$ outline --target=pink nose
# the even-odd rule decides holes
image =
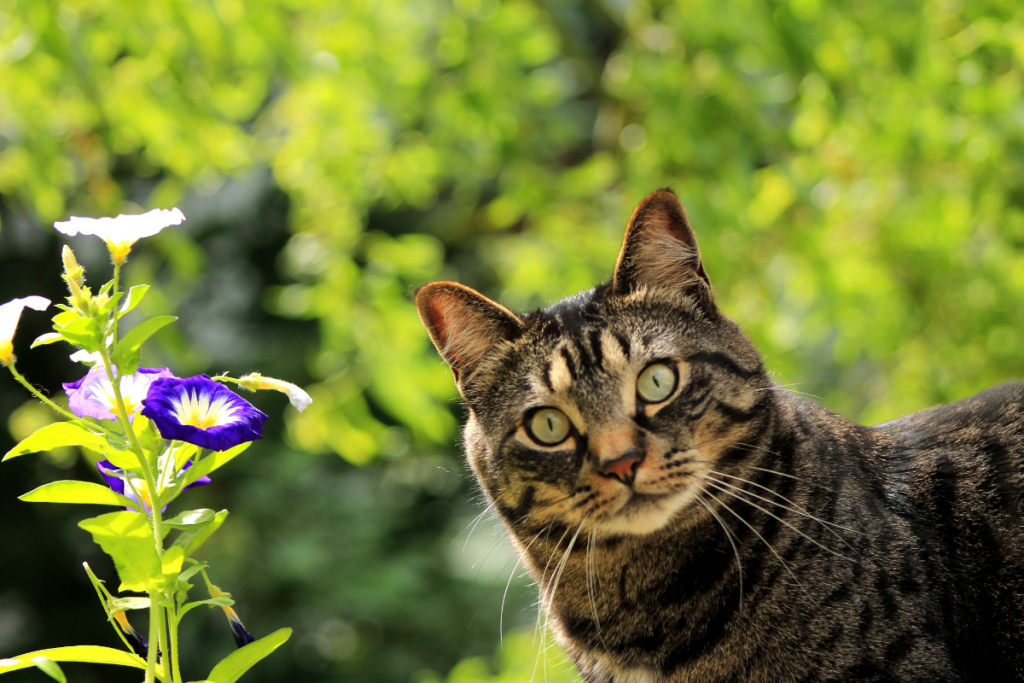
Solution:
[[[627,485],[631,485],[634,480],[639,464],[642,459],[642,455],[637,450],[631,450],[619,458],[602,464],[598,467],[598,472],[603,476],[615,478]]]

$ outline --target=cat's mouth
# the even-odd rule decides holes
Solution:
[[[660,502],[669,497],[670,493],[642,493],[633,491],[631,496],[627,500],[617,511],[618,514],[633,514],[649,510]]]

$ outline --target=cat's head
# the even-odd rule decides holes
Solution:
[[[470,464],[500,513],[522,540],[554,523],[603,536],[642,535],[701,516],[705,509],[696,495],[706,471],[728,465],[722,460],[740,456],[744,436],[760,426],[770,384],[756,350],[735,323],[717,310],[692,230],[675,193],[662,189],[643,200],[631,216],[611,281],[530,314],[518,315],[461,284],[440,281],[421,288],[415,297],[419,313],[437,349],[451,367],[469,412],[464,441]]]

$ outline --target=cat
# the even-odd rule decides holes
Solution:
[[[610,282],[522,316],[460,284],[438,281],[417,291],[417,310],[436,348],[451,367],[468,412],[463,438],[469,464],[540,590],[540,602],[556,638],[589,683],[865,681],[1024,681],[1024,384],[1008,383],[963,400],[872,427],[858,425],[774,384],[751,340],[717,308],[693,231],[675,193],[661,189],[643,200],[632,215]]]

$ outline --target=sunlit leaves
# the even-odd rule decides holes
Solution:
[[[4,456],[4,460],[26,454],[51,450],[55,448],[70,446],[107,446],[107,439],[103,436],[91,431],[80,424],[75,422],[59,422],[44,426],[36,431],[13,448]]]
[[[163,567],[155,549],[153,532],[146,515],[133,512],[114,512],[81,521],[78,526],[90,533],[93,538],[114,561],[121,583],[119,590],[142,592],[159,589],[162,585]],[[178,553],[178,571],[180,571],[180,553]]]
[[[283,628],[269,635],[259,639],[233,652],[216,666],[207,678],[211,683],[234,683],[247,671],[279,647],[289,639],[293,630],[289,628]]]
[[[111,505],[134,508],[138,507],[133,501],[124,496],[113,491],[109,487],[89,482],[70,480],[64,480],[47,484],[20,496],[19,500],[31,502],[65,503]]]

